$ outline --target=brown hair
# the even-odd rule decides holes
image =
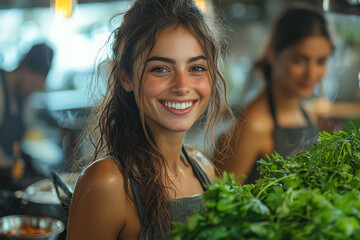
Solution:
[[[90,140],[95,150],[91,153],[90,163],[106,154],[110,153],[119,166],[124,178],[124,185],[128,197],[133,201],[129,187],[129,177],[137,182],[141,189],[141,198],[144,206],[137,206],[138,208],[142,207],[147,220],[147,226],[143,226],[150,235],[154,235],[158,229],[164,234],[170,229],[171,216],[168,203],[169,198],[166,189],[168,178],[166,172],[166,161],[157,146],[150,129],[146,126],[141,108],[137,106],[133,92],[127,92],[121,87],[120,72],[125,70],[131,79],[137,73],[142,82],[143,70],[133,68],[134,61],[144,53],[147,58],[155,43],[157,35],[166,28],[181,26],[187,29],[199,42],[207,59],[212,83],[211,99],[205,113],[210,117],[205,117],[206,132],[212,132],[219,117],[225,113],[231,113],[226,100],[226,92],[225,81],[219,70],[218,65],[221,58],[220,50],[221,43],[218,39],[214,22],[209,23],[203,14],[191,0],[137,0],[124,15],[123,22],[113,33],[112,56],[107,66],[109,73],[107,80],[108,89],[100,104],[93,111],[93,127],[91,133],[84,137]]]

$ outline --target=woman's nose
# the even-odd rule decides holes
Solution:
[[[189,80],[185,73],[183,72],[177,72],[174,77],[172,85],[170,89],[171,91],[172,92],[181,96],[183,96],[189,93],[190,91],[189,84]]]
[[[309,79],[313,80],[318,78],[318,67],[313,63],[309,63],[306,70],[306,74]]]

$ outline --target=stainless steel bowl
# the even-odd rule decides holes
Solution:
[[[4,239],[13,240],[17,239],[26,240],[53,240],[57,239],[60,233],[63,232],[65,227],[63,222],[59,220],[46,217],[42,217],[26,215],[11,215],[0,218],[0,239]],[[52,232],[45,234],[33,236],[21,236],[17,235],[20,228],[26,224],[33,228],[50,228]],[[11,235],[7,233],[11,230]]]

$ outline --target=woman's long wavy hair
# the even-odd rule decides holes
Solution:
[[[327,27],[327,23],[323,12],[319,9],[311,5],[303,3],[297,3],[291,5],[284,10],[283,11],[276,20],[272,27],[272,30],[265,49],[261,57],[254,63],[254,68],[260,71],[269,85],[271,78],[271,74],[272,72],[270,63],[268,59],[268,54],[271,49],[277,54],[301,41],[305,38],[311,36],[322,36],[328,39],[334,49],[331,38]]]
[[[133,92],[126,92],[121,85],[121,72],[125,71],[132,81],[136,73],[141,85],[144,69],[134,69],[134,61],[142,56],[148,57],[156,41],[158,34],[165,28],[181,26],[188,30],[199,42],[207,59],[209,71],[212,81],[212,89],[210,102],[205,112],[206,132],[210,132],[212,138],[212,132],[219,117],[231,113],[226,100],[226,90],[225,81],[219,70],[218,64],[220,63],[223,43],[218,39],[218,33],[219,28],[215,28],[215,23],[214,19],[210,22],[191,0],[137,0],[124,15],[122,24],[113,33],[112,52],[110,61],[104,62],[108,70],[107,91],[101,102],[93,111],[93,120],[90,124],[90,134],[85,132],[83,137],[91,141],[94,149],[91,153],[90,163],[91,163],[109,153],[117,163],[123,175],[125,190],[129,198],[135,202],[128,179],[133,179],[140,187],[143,206],[136,206],[143,209],[147,225],[142,227],[151,235],[158,231],[164,234],[171,228],[171,215],[169,207],[168,184],[169,180],[166,173],[166,161],[157,146],[151,131],[144,122],[144,114],[141,107],[136,104]],[[146,59],[141,59],[141,62],[146,62]]]

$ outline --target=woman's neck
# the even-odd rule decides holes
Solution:
[[[294,96],[294,95],[290,93],[285,91],[279,87],[273,86],[272,87],[272,92],[273,100],[275,104],[277,110],[282,111],[295,111],[299,109],[299,105],[301,100],[302,99],[297,96]]]
[[[302,126],[306,125],[306,119],[300,107],[300,103],[302,98],[295,96],[290,93],[285,91],[279,87],[273,86],[272,91],[273,99],[276,111],[277,120],[279,125],[285,127],[293,127]]]
[[[157,136],[156,137],[156,141],[159,147],[159,149],[163,155],[166,161],[168,166],[171,170],[176,172],[179,168],[179,165],[182,164],[181,157],[181,151],[183,143],[184,137],[184,133],[174,132],[165,135]]]

